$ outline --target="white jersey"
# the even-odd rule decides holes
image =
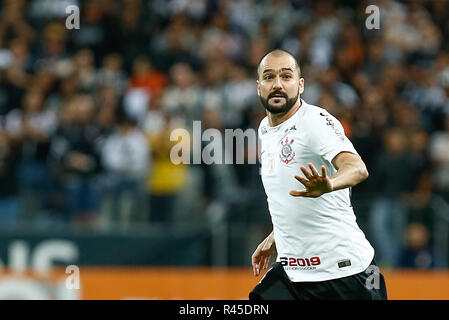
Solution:
[[[287,120],[274,127],[270,127],[267,116],[261,122],[258,133],[261,144],[261,173],[273,226],[274,236],[278,255],[276,260],[282,264],[291,281],[322,281],[349,276],[364,271],[370,264],[374,256],[374,250],[358,226],[350,200],[350,187],[325,194],[317,198],[293,197],[288,192],[292,190],[301,190],[305,187],[293,177],[297,175],[305,177],[299,167],[303,165],[309,170],[307,164],[312,163],[319,172],[323,164],[329,177],[338,172],[332,164],[333,158],[338,154],[345,151],[358,154],[345,134],[341,123],[324,109],[307,103],[301,99],[302,104],[296,113]]]

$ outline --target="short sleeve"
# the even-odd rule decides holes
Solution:
[[[264,117],[261,121],[260,123],[257,131],[259,139],[261,139],[262,136],[267,133],[268,124],[268,120],[267,117]]]
[[[358,155],[351,141],[346,137],[343,126],[341,124],[336,118],[323,109],[324,110],[313,114],[308,122],[309,144],[314,152],[322,157],[331,163],[335,156],[342,152],[349,152]]]

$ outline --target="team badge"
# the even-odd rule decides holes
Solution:
[[[293,153],[292,144],[294,141],[294,139],[289,140],[289,139],[287,136],[286,139],[281,141],[281,150],[280,157],[281,161],[285,163],[286,164],[290,163],[294,158],[295,157],[295,153],[294,151]]]

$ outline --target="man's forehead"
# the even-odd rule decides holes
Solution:
[[[277,71],[283,69],[288,69],[295,70],[295,63],[294,59],[290,56],[286,54],[285,55],[279,56],[278,57],[271,55],[268,56],[263,59],[260,64],[259,71],[263,73],[264,71],[269,69]]]

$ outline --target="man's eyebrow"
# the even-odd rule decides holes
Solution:
[[[263,72],[263,74],[269,72],[275,72],[275,70],[273,69],[265,69]],[[293,72],[293,69],[289,68],[281,68],[280,71],[289,71]]]
[[[265,73],[270,72],[274,72],[274,69],[266,69],[262,72]]]

